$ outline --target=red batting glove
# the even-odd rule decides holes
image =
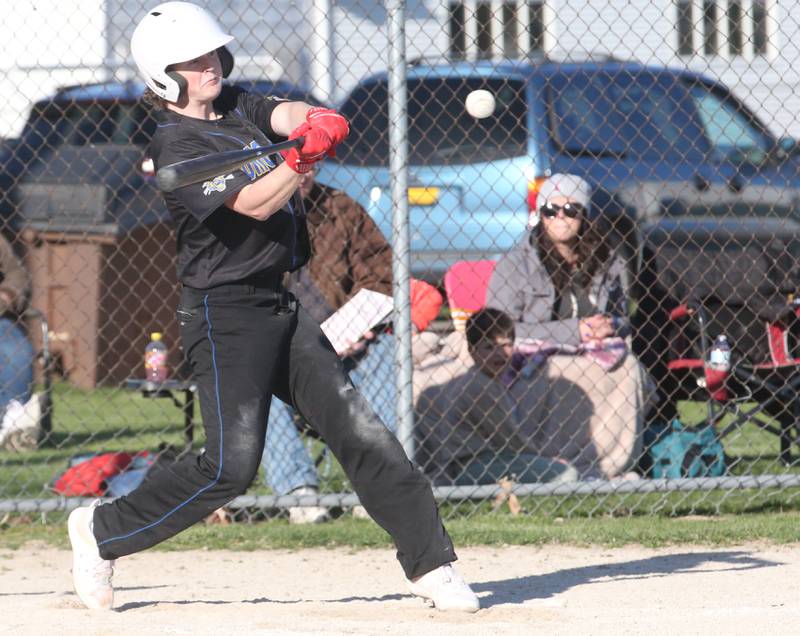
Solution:
[[[314,107],[309,110],[306,115],[306,121],[313,127],[322,128],[328,134],[332,141],[332,147],[328,150],[328,155],[332,157],[335,156],[335,146],[342,142],[348,136],[350,129],[349,124],[346,118],[334,110],[321,107]]]
[[[332,146],[331,138],[322,128],[315,128],[304,122],[290,134],[289,139],[296,139],[304,136],[304,144],[299,148],[292,148],[281,153],[284,159],[291,169],[300,174],[308,172],[316,162],[323,159]]]

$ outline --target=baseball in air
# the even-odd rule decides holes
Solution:
[[[481,119],[491,116],[495,109],[496,101],[492,93],[486,90],[480,89],[471,92],[466,96],[465,104],[467,112],[476,119]]]

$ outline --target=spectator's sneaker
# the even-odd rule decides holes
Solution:
[[[42,413],[41,396],[42,395],[34,393],[23,407],[24,417],[22,428],[39,428]]]
[[[407,579],[408,587],[412,593],[429,601],[436,608],[440,610],[454,610],[468,612],[477,612],[480,608],[479,599],[468,585],[455,570],[452,564],[448,563],[433,570],[413,581]]]
[[[352,508],[351,514],[353,518],[358,519],[367,520],[371,520],[371,517],[364,507],[361,505],[357,505]]]
[[[315,524],[324,522],[329,519],[329,512],[327,508],[320,506],[297,506],[288,508],[290,524]],[[305,496],[318,495],[317,489],[313,487],[301,487],[292,491],[290,494],[300,497]]]
[[[113,592],[112,581],[114,561],[102,559],[99,554],[97,543],[93,533],[92,524],[94,509],[100,501],[96,501],[90,506],[77,508],[70,513],[68,520],[68,531],[73,553],[73,564],[72,571],[74,588],[77,595],[87,608],[97,610],[111,610],[113,603]]]
[[[13,398],[7,406],[0,422],[0,448],[19,451],[37,448],[41,430],[40,424],[41,416],[41,406],[39,394],[33,394],[27,403],[23,404]]]

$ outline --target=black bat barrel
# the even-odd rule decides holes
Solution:
[[[156,183],[158,188],[165,192],[171,192],[181,187],[216,177],[240,168],[244,164],[258,157],[275,154],[288,149],[299,146],[305,141],[300,137],[276,144],[258,148],[252,148],[215,153],[170,164],[159,169],[156,174]]]

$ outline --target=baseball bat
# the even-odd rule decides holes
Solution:
[[[156,174],[156,183],[159,189],[165,192],[171,192],[180,187],[206,180],[237,169],[246,163],[259,157],[275,154],[285,150],[300,146],[305,142],[302,136],[282,142],[264,147],[219,152],[196,158],[181,161],[166,165],[159,169]]]

